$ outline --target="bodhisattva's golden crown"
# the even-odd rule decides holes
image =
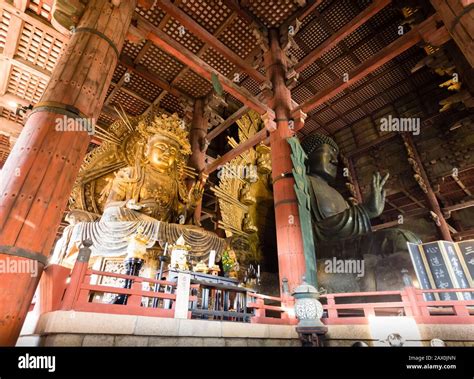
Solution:
[[[191,149],[189,141],[187,127],[183,120],[175,113],[171,115],[168,115],[163,113],[163,114],[154,116],[151,121],[141,120],[138,125],[138,129],[141,135],[142,135],[147,139],[155,135],[167,137],[176,143],[180,151],[183,155],[187,155],[191,154]]]

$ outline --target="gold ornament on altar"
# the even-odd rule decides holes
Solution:
[[[217,265],[213,265],[212,267],[208,269],[208,273],[214,276],[218,276],[220,271],[221,271],[219,266]]]
[[[149,241],[149,238],[143,234],[144,230],[140,226],[132,237],[127,247],[127,258],[146,259],[147,251],[146,245]]]
[[[188,254],[191,248],[185,241],[183,236],[181,235],[178,239],[175,244],[171,246],[171,260],[170,267],[171,269],[188,270],[189,268],[187,261]]]
[[[209,269],[207,265],[204,262],[200,261],[197,265],[193,267],[193,271],[195,272],[204,273],[204,274],[208,273]]]

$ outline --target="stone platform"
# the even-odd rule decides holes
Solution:
[[[55,311],[41,315],[35,329],[29,334],[22,335],[18,341],[17,346],[191,346],[212,346],[299,347],[301,344],[294,325],[276,325],[247,323],[224,321],[213,321],[110,314],[70,311]],[[429,346],[431,338],[439,338],[446,342],[446,346],[474,346],[474,325],[459,324],[417,324],[412,317],[376,317],[367,324],[355,325],[329,325],[324,345],[335,347],[351,346],[356,341],[364,341],[370,346],[389,346],[383,340],[391,333],[399,333],[405,340],[404,346]]]
[[[56,311],[41,315],[34,334],[21,337],[17,346],[152,346],[302,346],[294,326],[286,325],[270,325],[220,321],[196,320],[96,313],[68,311]]]

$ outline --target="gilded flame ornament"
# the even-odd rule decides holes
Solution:
[[[262,255],[260,243],[264,238],[264,227],[259,230],[259,226],[266,225],[267,220],[266,215],[268,209],[273,208],[272,188],[270,179],[271,167],[270,148],[262,144],[246,151],[222,167],[218,173],[219,185],[212,188],[218,200],[221,218],[218,223],[219,228],[223,229],[230,240],[230,248],[236,253],[236,259],[240,264],[240,275],[252,264],[256,265],[261,261]],[[229,144],[234,147],[251,137],[261,129],[263,125],[260,115],[253,111],[250,112],[237,121],[239,142],[229,137]]]

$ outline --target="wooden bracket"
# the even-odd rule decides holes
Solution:
[[[272,132],[276,130],[276,127],[275,116],[274,112],[267,111],[267,113],[263,114],[261,117],[266,129],[270,132]]]

